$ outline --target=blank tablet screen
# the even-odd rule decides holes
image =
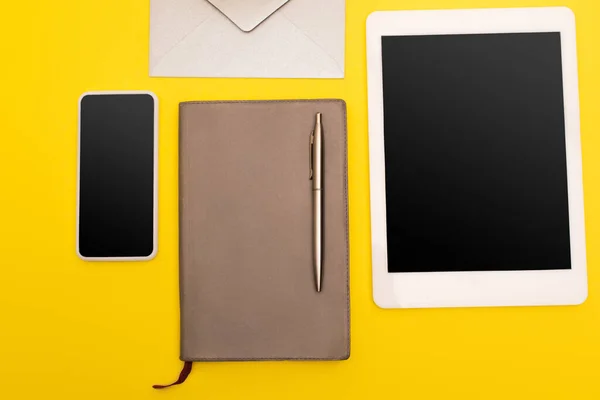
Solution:
[[[387,36],[382,38],[388,261],[388,272],[486,271],[571,269],[566,156],[560,33],[520,33],[515,34],[438,35],[428,36]]]

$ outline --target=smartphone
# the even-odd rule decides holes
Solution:
[[[78,193],[77,210],[77,253],[80,258],[90,261],[139,261],[153,259],[157,252],[157,176],[158,104],[156,96],[149,92],[93,92],[83,94],[79,101]]]

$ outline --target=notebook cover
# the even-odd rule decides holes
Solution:
[[[180,257],[181,359],[185,361],[268,360],[344,360],[350,355],[348,224],[346,133],[346,106],[342,100],[317,100],[312,101],[188,102],[180,104]],[[323,114],[323,200],[324,204],[323,285],[321,293],[316,293],[312,259],[312,189],[309,177],[309,136],[313,129],[317,111]]]

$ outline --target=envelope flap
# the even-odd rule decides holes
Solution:
[[[207,0],[244,32],[250,32],[290,0]]]

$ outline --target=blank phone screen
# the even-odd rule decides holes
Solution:
[[[129,258],[150,256],[154,250],[154,197],[155,109],[154,98],[147,94],[107,94],[103,95],[87,95],[81,99],[80,114],[79,230],[79,252],[83,257],[100,258]]]
[[[382,38],[388,263],[388,272],[550,270],[571,269],[565,126],[560,32],[534,33],[410,36],[387,36]]]

